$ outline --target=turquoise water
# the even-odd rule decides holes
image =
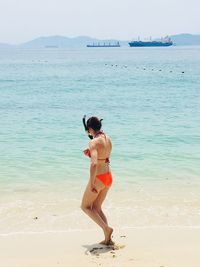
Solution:
[[[37,197],[27,204],[27,199],[33,194],[42,194],[41,198],[49,197],[49,193],[59,196],[76,195],[74,205],[77,209],[81,198],[80,191],[84,190],[84,186],[87,181],[89,162],[87,158],[83,156],[82,150],[87,146],[89,140],[83,131],[82,118],[83,114],[100,116],[103,120],[103,129],[113,140],[113,154],[111,160],[111,166],[115,179],[109,205],[113,207],[123,187],[125,206],[132,206],[131,197],[136,200],[132,193],[146,190],[145,199],[140,195],[142,201],[148,202],[152,200],[152,191],[160,202],[160,191],[163,195],[168,192],[162,206],[175,196],[171,193],[181,192],[181,200],[188,197],[189,203],[195,207],[195,215],[199,216],[200,196],[198,191],[200,172],[200,47],[138,48],[122,48],[65,50],[54,49],[0,51],[0,118],[1,122],[0,135],[0,190],[3,204],[0,210],[0,214],[11,214],[11,219],[20,214],[15,211],[19,208],[19,202],[34,213],[38,206]],[[196,225],[199,217],[194,220],[192,216],[190,222],[185,224]],[[146,219],[137,223],[142,225],[146,223]],[[119,213],[114,209],[116,220]],[[41,214],[49,209],[45,206]],[[174,202],[180,205],[180,198]],[[66,206],[70,199],[66,197]],[[185,213],[185,219],[191,205]],[[32,217],[32,212],[27,214]],[[129,225],[135,225],[131,221]]]

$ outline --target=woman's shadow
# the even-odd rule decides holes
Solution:
[[[90,245],[83,245],[84,248],[86,248],[85,254],[88,255],[93,255],[98,256],[100,254],[111,252],[113,251],[113,254],[115,249],[114,245],[104,245],[97,243]]]

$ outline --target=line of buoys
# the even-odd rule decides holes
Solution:
[[[168,72],[172,73],[174,71],[171,70]],[[157,70],[160,72],[163,70],[161,69]],[[180,72],[183,74],[186,72],[184,71]],[[147,70],[147,68],[143,68],[143,70]],[[156,69],[151,69],[151,71],[154,71]],[[139,67],[136,67],[136,69],[139,69]]]
[[[117,64],[112,64],[109,66],[111,66],[114,67],[112,66],[119,67],[117,66],[121,67]],[[120,66],[123,68],[128,68],[128,65],[122,65],[124,66]],[[147,70],[147,68],[145,67],[143,67],[143,70]],[[105,63],[105,67],[106,66],[110,65],[107,63]],[[163,71],[161,70],[163,69],[158,69],[159,72]],[[153,70],[157,71],[156,70],[152,68],[151,71],[155,71]],[[184,71],[180,72],[183,74],[186,72]],[[174,71],[170,70],[169,72],[171,73]],[[139,67],[136,67],[136,69],[139,69]]]
[[[116,67],[120,67],[118,64],[110,64],[110,65],[107,63],[103,64],[106,66]],[[126,65],[122,65],[124,66],[120,66],[123,68],[128,68],[128,66]]]

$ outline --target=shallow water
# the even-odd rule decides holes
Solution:
[[[0,51],[0,117],[1,121],[0,136],[0,207],[1,227],[0,232],[81,229],[95,227],[82,213],[79,208],[82,195],[88,176],[89,160],[81,154],[89,140],[84,132],[81,119],[84,114],[103,117],[103,129],[113,140],[113,150],[111,165],[114,177],[114,184],[105,205],[113,224],[120,227],[167,225],[199,226],[200,212],[200,163],[200,74],[200,47],[138,48],[123,48],[66,50],[54,49]]]

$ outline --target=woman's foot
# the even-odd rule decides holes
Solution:
[[[114,245],[116,243],[111,239],[110,238],[109,242],[107,242],[104,240],[99,243],[100,244],[110,246]]]
[[[100,241],[100,244],[108,245],[112,245],[115,243],[111,240],[111,236],[113,232],[113,229],[111,227],[107,227],[104,232],[105,236],[105,241],[104,239],[101,243]]]
[[[115,244],[115,243],[111,238],[108,244],[110,246],[116,245]]]

